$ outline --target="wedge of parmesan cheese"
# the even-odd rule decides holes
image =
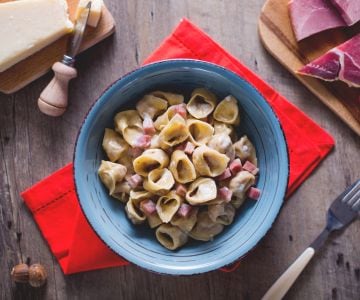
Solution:
[[[67,11],[67,2],[64,0],[22,0],[0,3],[0,72],[2,72],[18,62],[26,58],[68,33],[73,29],[73,25],[69,19]]]
[[[90,13],[88,18],[87,25],[94,27],[98,27],[97,26],[101,17],[102,10],[103,4],[104,6],[103,0],[91,0],[91,5]],[[76,20],[83,8],[85,8],[88,3],[90,0],[80,0],[78,6],[76,16]]]

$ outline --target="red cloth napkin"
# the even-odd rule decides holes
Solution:
[[[190,58],[208,61],[226,67],[252,83],[268,101],[276,113],[282,125],[288,145],[290,158],[290,176],[287,197],[300,185],[334,146],[334,139],[302,112],[256,75],[188,20],[183,19],[175,30],[144,63],[173,58]],[[58,260],[64,273],[67,274],[109,267],[125,265],[129,263],[111,251],[96,235],[87,222],[79,206],[74,189],[74,184],[71,163],[33,186],[22,193],[23,198],[34,217],[51,250]]]

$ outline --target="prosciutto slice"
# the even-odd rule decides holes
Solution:
[[[348,26],[352,25],[356,23],[360,20],[360,1],[358,0],[331,0],[332,3]]]
[[[289,8],[290,16],[294,31],[297,41],[301,40],[312,35],[328,29],[340,27],[347,25],[339,14],[329,0],[291,0],[289,3]],[[347,0],[350,2],[352,1],[357,2],[360,0]]]
[[[340,80],[352,87],[360,87],[360,33],[348,40],[348,41],[330,50],[326,53],[298,70],[298,73],[319,78],[328,81]]]

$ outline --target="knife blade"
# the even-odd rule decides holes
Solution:
[[[62,62],[67,65],[69,66],[73,66],[75,61],[75,57],[78,53],[84,34],[88,18],[90,13],[92,3],[90,0],[88,3],[82,10],[79,14],[75,24],[74,29],[71,36],[68,44],[67,51],[63,58]]]

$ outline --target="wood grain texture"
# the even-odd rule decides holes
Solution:
[[[259,299],[271,285],[320,232],[325,222],[325,211],[336,195],[354,180],[360,177],[359,155],[360,143],[358,136],[353,132],[336,116],[264,50],[257,33],[257,22],[264,0],[243,0],[231,1],[207,0],[203,1],[151,0],[105,0],[108,8],[117,22],[117,29],[115,34],[79,56],[77,66],[79,77],[70,83],[69,97],[70,105],[66,113],[60,118],[47,117],[38,111],[36,102],[39,94],[53,76],[49,73],[13,95],[0,95],[0,267],[0,299],[205,299]],[[285,204],[273,227],[261,243],[243,260],[239,269],[232,273],[213,272],[189,277],[172,277],[150,273],[134,266],[107,269],[68,276],[64,276],[48,248],[31,216],[19,196],[20,192],[71,160],[77,132],[88,109],[110,83],[138,66],[159,44],[170,32],[182,17],[187,17],[203,29],[221,44],[333,135],[337,143],[335,150]],[[316,255],[301,275],[285,299],[360,299],[360,225],[358,220],[342,233],[335,235],[322,251]],[[16,263],[28,260],[45,264],[49,274],[48,284],[44,289],[34,290],[14,285],[10,279],[10,269]]]
[[[327,82],[307,76],[303,76],[296,73],[300,68],[314,59],[320,56],[330,49],[340,44],[355,34],[360,32],[360,23],[350,28],[345,29],[335,29],[326,31],[308,38],[297,43],[292,29],[287,4],[289,0],[267,0],[262,9],[259,21],[259,33],[262,41],[267,50],[297,78],[301,82],[360,136],[360,89],[348,87],[344,82]]]
[[[19,90],[25,86],[43,75],[49,71],[54,63],[62,59],[67,47],[68,36],[65,36],[44,48],[38,52],[14,65],[5,71],[0,73],[0,92],[10,94]],[[104,39],[113,33],[115,28],[115,23],[113,18],[108,9],[104,6],[102,10],[102,15],[100,20],[98,26],[94,28],[87,26],[83,40],[79,50],[81,52],[91,47]],[[79,0],[67,0],[68,4],[70,20],[74,21],[74,17]],[[0,3],[9,1],[7,0],[0,0]]]

